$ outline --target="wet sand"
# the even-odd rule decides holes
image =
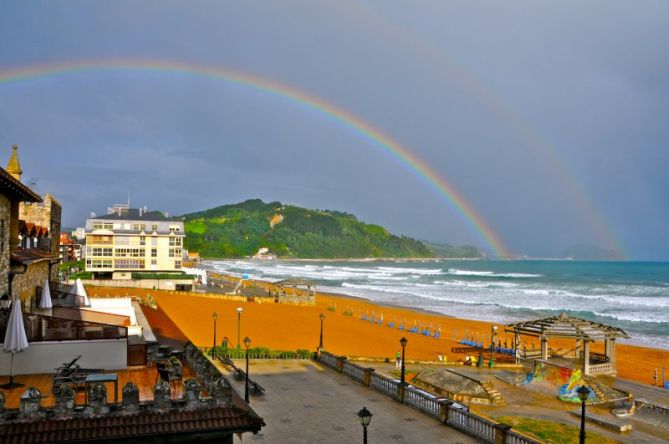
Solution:
[[[324,348],[331,353],[356,357],[393,358],[400,349],[399,340],[404,335],[409,341],[406,350],[406,360],[437,361],[440,354],[450,361],[463,360],[464,355],[450,352],[464,335],[476,335],[488,345],[491,332],[492,323],[450,317],[401,307],[383,306],[363,299],[319,293],[314,307],[272,303],[256,303],[226,299],[194,293],[175,293],[152,290],[88,287],[89,295],[125,295],[144,296],[149,292],[160,307],[194,344],[201,346],[211,346],[213,342],[213,312],[217,312],[217,339],[218,345],[225,336],[233,346],[237,344],[237,307],[242,307],[240,335],[242,340],[248,335],[253,345],[282,350],[308,349],[314,351],[319,344],[320,321],[319,314],[324,313]],[[666,366],[669,379],[669,351],[622,344],[616,346],[618,376],[648,384],[653,383],[653,370],[658,367],[661,376],[662,366]],[[441,328],[441,340],[391,328],[386,325],[389,321],[406,322],[407,328],[416,322],[431,325],[434,329]],[[360,320],[360,314],[373,315],[384,316],[383,326]],[[548,343],[551,348],[574,349],[575,343],[567,339]],[[511,343],[513,335],[502,331],[502,325],[498,337]],[[539,347],[539,341],[528,338],[527,348]],[[591,350],[603,352],[603,343],[596,343]],[[345,316],[344,311],[353,311],[353,316]]]

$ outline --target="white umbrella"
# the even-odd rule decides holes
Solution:
[[[8,322],[4,340],[3,351],[11,353],[11,357],[10,380],[8,384],[3,385],[3,387],[8,389],[23,386],[23,384],[18,384],[13,382],[13,366],[14,354],[23,351],[29,347],[22,315],[21,304],[19,300],[14,300]]]
[[[90,306],[90,304],[86,291],[82,282],[80,278],[77,278],[74,285],[73,290],[70,294],[67,299],[69,303],[73,305],[82,306]]]
[[[44,286],[42,292],[39,308],[44,309],[52,309],[52,303],[50,294],[49,283],[49,279],[47,278]]]

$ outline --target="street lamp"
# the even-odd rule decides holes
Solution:
[[[493,325],[491,330],[491,334],[490,355],[489,366],[491,369],[494,365],[494,357],[493,359],[494,346],[495,338],[497,334],[498,327],[495,325]]]
[[[581,417],[581,422],[579,438],[579,444],[585,444],[585,416],[586,402],[588,398],[590,393],[590,389],[583,385],[577,390],[577,392],[582,404]]]
[[[213,326],[213,343],[212,352],[211,354],[213,359],[215,359],[216,338],[216,323],[218,316],[216,312],[212,312]]]
[[[401,385],[405,385],[405,348],[408,342],[408,340],[404,337],[402,337],[400,341],[402,348],[401,370]]]
[[[320,319],[320,333],[319,350],[323,348],[323,324],[325,317],[325,315],[321,313],[319,317]]]
[[[240,331],[241,315],[243,311],[243,309],[242,307],[238,307],[236,310],[238,315],[238,321],[237,325],[238,329],[238,334],[237,349],[240,349]]]
[[[360,420],[360,422],[363,427],[363,444],[367,444],[367,428],[371,420],[372,414],[366,407],[363,407],[357,414]]]
[[[248,405],[249,401],[249,359],[248,352],[251,341],[249,337],[245,337],[244,342],[244,343],[246,350],[245,356],[246,358],[246,364],[245,389],[245,401]]]

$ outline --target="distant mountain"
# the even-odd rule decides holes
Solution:
[[[482,252],[475,247],[470,245],[456,246],[445,244],[434,243],[426,241],[421,242],[432,251],[436,257],[443,258],[467,258],[478,259],[486,257]]]
[[[607,249],[587,244],[579,244],[575,245],[572,245],[563,252],[562,257],[575,259],[576,260],[617,260],[622,259],[619,254],[615,250]]]
[[[354,216],[344,212],[325,210],[312,210],[276,202],[265,203],[257,198],[236,204],[222,206],[199,212],[184,215],[186,236],[185,247],[190,250],[197,251],[204,257],[215,258],[247,257],[256,254],[260,248],[267,248],[280,258],[400,258],[435,257],[434,252],[419,241],[408,237],[392,235],[382,226],[363,223]]]

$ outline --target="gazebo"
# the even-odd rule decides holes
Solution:
[[[278,288],[279,302],[308,303],[315,303],[316,283],[313,281],[297,278],[279,281],[273,284]]]
[[[565,366],[573,368],[580,366],[584,375],[609,374],[614,376],[616,372],[615,361],[615,339],[620,338],[629,338],[626,332],[619,328],[575,317],[562,313],[560,315],[537,320],[525,321],[506,325],[505,331],[515,334],[516,359],[522,357],[518,346],[521,334],[540,338],[541,346],[540,350],[534,351],[527,351],[523,357],[543,360],[561,366]],[[549,338],[568,338],[576,340],[576,347],[572,350],[565,351],[557,350],[549,350],[548,344]],[[590,344],[601,339],[604,343],[604,354],[590,352]]]

